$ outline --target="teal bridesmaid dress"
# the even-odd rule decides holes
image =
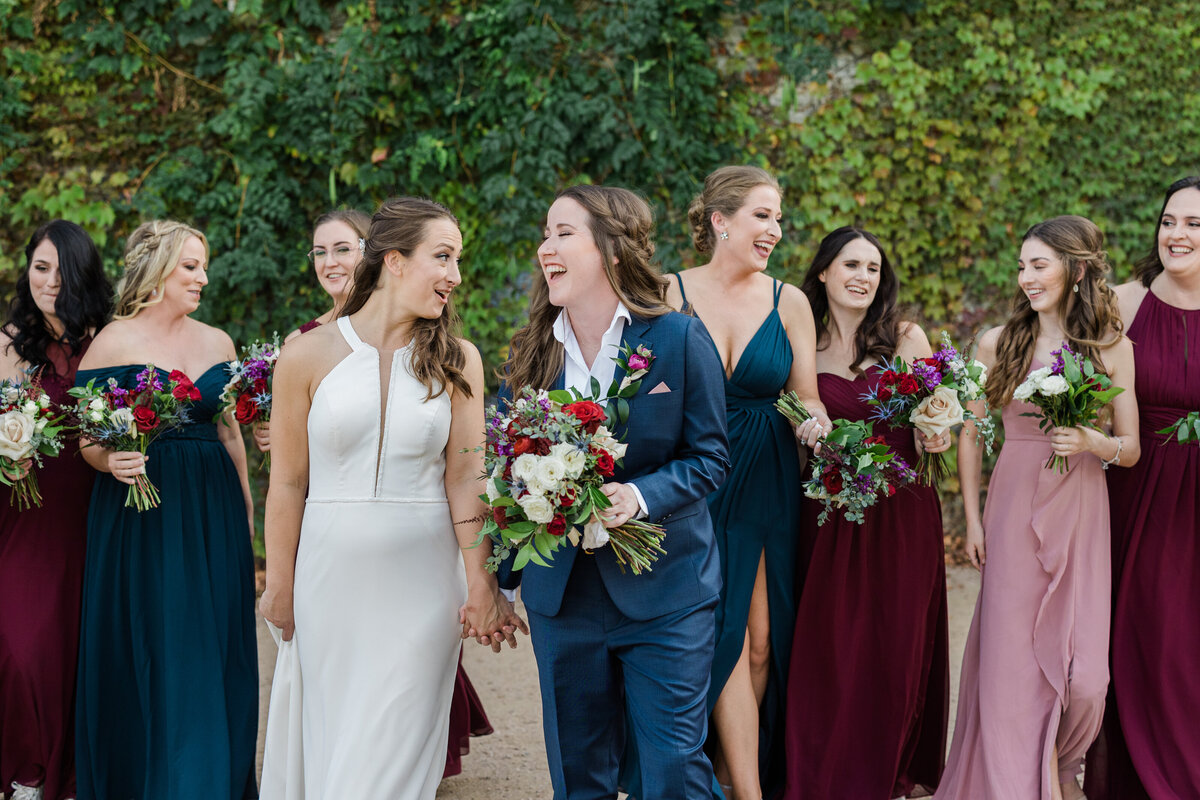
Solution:
[[[786,776],[783,760],[783,721],[786,686],[796,610],[796,584],[802,476],[799,455],[792,427],[773,406],[789,378],[794,356],[777,308],[783,284],[774,282],[773,307],[751,339],[725,383],[727,424],[732,468],[724,484],[708,497],[721,562],[723,589],[716,610],[716,644],[707,702],[710,714],[743,650],[750,605],[760,559],[764,556],[769,610],[771,659],[767,690],[760,712],[759,758],[764,797],[781,788]],[[632,747],[627,745],[623,756],[622,787],[636,798],[640,785]],[[682,280],[676,275],[686,313],[689,308]]]
[[[217,800],[256,797],[255,768],[258,698],[253,561],[243,494],[236,470],[212,422],[226,377],[225,363],[217,363],[194,380],[203,397],[189,408],[189,423],[160,437],[150,448],[146,472],[161,494],[161,507],[144,512],[124,506],[128,486],[107,474],[97,475],[89,508],[76,707],[78,800]],[[132,388],[142,364],[78,371],[76,385],[115,378],[121,386]]]

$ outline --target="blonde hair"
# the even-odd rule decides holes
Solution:
[[[717,211],[726,217],[732,217],[745,203],[750,192],[759,186],[769,186],[782,195],[780,187],[776,179],[764,169],[752,166],[726,166],[717,169],[706,177],[703,191],[694,198],[688,210],[688,218],[692,231],[692,239],[695,249],[702,254],[710,254],[714,249],[716,236],[711,223],[712,214]]]
[[[141,224],[127,240],[124,258],[125,271],[117,287],[117,300],[113,318],[118,320],[132,318],[143,309],[162,302],[164,281],[177,267],[184,245],[188,238],[194,236],[203,243],[206,259],[209,255],[209,245],[203,233],[181,222],[170,220],[154,220]]]

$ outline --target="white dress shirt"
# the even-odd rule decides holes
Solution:
[[[631,313],[619,299],[617,306],[609,326],[602,338],[599,350],[590,367],[586,363],[566,310],[561,311],[553,326],[553,335],[565,348],[564,369],[564,388],[577,390],[586,395],[590,393],[590,383],[593,376],[599,382],[602,392],[606,392],[615,377],[616,365],[614,359],[619,356],[624,330],[632,320]],[[635,516],[640,519],[649,514],[643,495],[635,484],[627,483],[635,494],[640,512]]]

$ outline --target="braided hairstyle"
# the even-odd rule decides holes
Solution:
[[[587,212],[589,230],[600,253],[609,283],[619,299],[635,317],[651,318],[667,314],[672,310],[665,301],[668,282],[652,260],[655,251],[653,213],[644,199],[628,189],[583,184],[567,188],[558,193],[555,199],[569,198],[580,204]],[[530,386],[546,389],[553,385],[563,368],[563,349],[553,334],[553,325],[561,310],[550,303],[548,287],[543,276],[539,275],[532,282],[528,323],[514,334],[510,342],[509,357],[496,374],[513,387]]]
[[[78,354],[86,337],[106,324],[112,311],[113,297],[112,288],[105,274],[97,248],[86,232],[76,224],[60,218],[42,225],[35,231],[25,248],[26,268],[17,281],[15,295],[10,305],[8,319],[3,328],[11,337],[11,344],[20,359],[31,367],[55,369],[46,349],[57,339],[32,297],[29,278],[34,251],[48,239],[57,251],[60,284],[54,312],[64,328],[60,341],[70,358]]]
[[[1065,335],[1072,349],[1091,360],[1099,372],[1106,372],[1099,353],[1119,340],[1123,329],[1116,296],[1106,279],[1111,270],[1104,247],[1104,235],[1094,223],[1083,217],[1065,214],[1034,225],[1025,233],[1022,242],[1035,239],[1051,248],[1061,261],[1064,274],[1064,290],[1057,309]],[[989,374],[985,391],[988,403],[994,408],[1002,407],[1011,401],[1014,390],[1025,380],[1031,365],[1039,329],[1037,312],[1033,310],[1024,291],[1018,287],[1012,298],[1010,315],[997,341],[995,365]],[[1073,291],[1072,284],[1079,285],[1078,293]]]
[[[154,220],[141,224],[127,240],[124,257],[125,271],[118,285],[114,319],[130,319],[145,308],[162,302],[164,282],[177,266],[185,243],[192,236],[198,238],[204,246],[206,259],[209,255],[209,245],[203,233],[181,222],[170,220]]]
[[[356,270],[351,291],[338,316],[349,316],[359,311],[380,286],[384,260],[388,252],[397,251],[407,257],[425,240],[430,222],[444,218],[457,226],[459,221],[447,207],[428,199],[413,197],[396,197],[386,201],[372,217],[363,255]],[[427,389],[427,400],[441,395],[450,384],[469,398],[473,393],[464,373],[466,359],[458,334],[460,322],[451,297],[441,315],[433,319],[419,318],[413,322],[413,374]]]
[[[700,254],[711,254],[715,247],[716,235],[711,222],[712,214],[717,211],[726,217],[732,217],[745,203],[750,192],[761,185],[769,186],[782,196],[782,192],[776,179],[765,170],[752,166],[724,166],[709,174],[706,179],[703,191],[694,198],[688,210],[688,220],[692,230],[692,241],[695,248]]]

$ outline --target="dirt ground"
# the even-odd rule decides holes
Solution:
[[[528,640],[523,638],[518,648],[495,655],[487,648],[468,645],[464,652],[464,665],[482,700],[495,731],[493,735],[472,739],[470,754],[464,757],[462,774],[444,780],[436,796],[441,800],[540,800],[551,796],[542,735],[535,660]],[[952,732],[957,702],[959,669],[964,645],[979,587],[978,573],[970,567],[950,566],[947,570],[951,671],[951,695],[950,728]],[[275,646],[260,617],[258,623],[260,670],[260,698],[259,767],[261,771],[261,749],[276,651]]]

